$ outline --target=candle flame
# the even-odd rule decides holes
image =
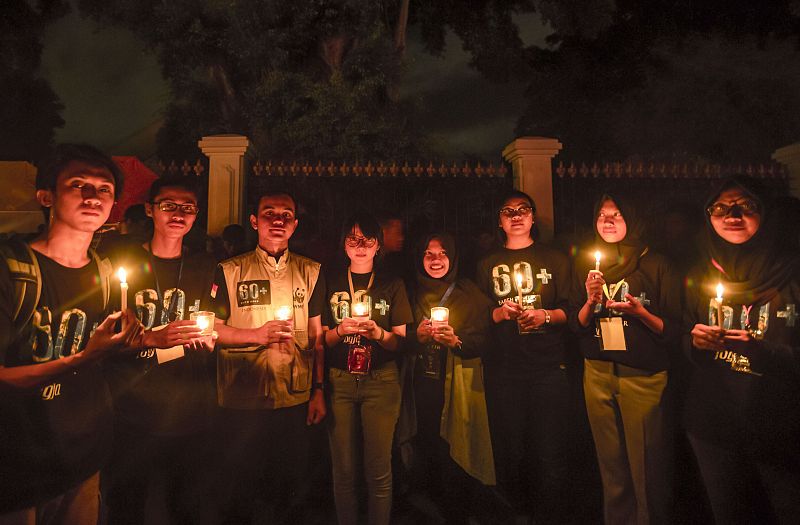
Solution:
[[[276,320],[280,320],[285,321],[291,318],[292,311],[290,306],[283,305],[276,309],[275,316]]]
[[[521,274],[519,273],[515,273],[515,277],[517,285],[520,286],[521,286],[523,278]]]
[[[353,305],[353,311],[356,316],[363,316],[367,314],[368,309],[367,304],[362,302],[358,302]]]
[[[724,288],[722,284],[718,283],[716,287],[717,300],[721,301],[723,297]]]
[[[447,321],[448,315],[448,309],[443,307],[435,307],[431,309],[431,320],[433,321],[442,322]]]
[[[125,269],[121,266],[118,270],[117,274],[120,281],[120,283],[125,284],[126,282],[127,273]]]
[[[205,330],[207,329],[209,325],[209,321],[208,317],[203,316],[199,316],[196,320],[196,324],[200,330]]]
[[[600,251],[595,251],[594,255],[596,263],[599,263],[601,258],[601,254]]]

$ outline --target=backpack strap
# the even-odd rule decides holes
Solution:
[[[28,244],[19,239],[13,238],[0,244],[0,254],[8,267],[10,276],[14,284],[14,295],[16,299],[13,309],[13,320],[15,331],[19,334],[29,322],[33,315],[41,294],[42,283],[41,274],[37,258]]]

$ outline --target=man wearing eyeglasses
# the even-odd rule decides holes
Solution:
[[[252,521],[257,499],[266,505],[270,523],[301,523],[308,488],[309,426],[319,423],[325,415],[323,388],[324,371],[321,316],[325,298],[319,263],[291,252],[287,246],[298,225],[296,202],[287,192],[275,191],[262,195],[250,217],[250,225],[258,233],[258,245],[255,250],[222,262],[218,268],[212,293],[218,318],[216,327],[220,345],[217,372],[218,402],[220,406],[224,461],[229,470],[222,484],[230,491],[221,521]]]
[[[198,522],[203,508],[198,485],[205,468],[213,409],[213,339],[201,337],[200,329],[190,317],[191,313],[209,309],[211,285],[216,265],[215,260],[205,253],[192,253],[182,242],[192,228],[198,213],[198,191],[192,179],[182,176],[168,176],[156,180],[151,187],[145,209],[153,224],[153,236],[142,244],[121,249],[111,254],[116,266],[127,269],[129,291],[137,316],[146,329],[141,350],[133,355],[122,356],[107,363],[106,370],[114,397],[114,449],[111,463],[104,473],[107,484],[108,519],[110,523],[144,523],[149,521],[145,515],[147,497],[158,480],[163,480],[169,489],[165,504],[171,522]]]

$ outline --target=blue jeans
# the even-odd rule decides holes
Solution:
[[[331,389],[331,407],[328,423],[328,430],[333,471],[334,495],[339,525],[357,524],[358,520],[358,499],[356,493],[357,478],[356,467],[362,461],[368,494],[368,515],[370,525],[389,524],[392,504],[392,483],[391,450],[394,432],[399,415],[401,393],[397,367],[393,361],[379,369],[370,371],[368,375],[354,375],[340,369],[332,368],[329,373]]]

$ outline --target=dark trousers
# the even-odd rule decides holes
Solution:
[[[107,506],[107,521],[109,525],[141,524],[146,522],[146,511],[148,496],[163,497],[167,515],[158,519],[167,519],[169,523],[200,523],[200,518],[210,510],[204,504],[211,491],[209,467],[209,442],[207,433],[198,433],[186,436],[172,437],[153,436],[142,429],[122,422],[115,422],[114,453],[108,467],[103,470],[103,483]]]
[[[269,523],[301,523],[308,504],[309,480],[309,451],[311,429],[306,424],[308,403],[292,407],[269,410],[246,410],[220,409],[216,439],[217,454],[221,462],[220,471],[220,489],[222,497],[221,523],[252,523],[257,511],[260,521],[266,515]]]
[[[798,523],[800,519],[800,472],[789,461],[783,464],[762,462],[755,459],[742,447],[738,450],[726,448],[689,434],[689,440],[698,462],[699,467],[717,525],[742,524]]]
[[[487,367],[486,376],[487,402],[499,484],[517,513],[533,515],[537,523],[568,523],[571,518],[570,506],[577,503],[568,493],[571,466],[570,457],[574,455],[575,388],[566,365],[558,365],[551,368],[539,369],[525,374],[518,371],[493,370]]]

